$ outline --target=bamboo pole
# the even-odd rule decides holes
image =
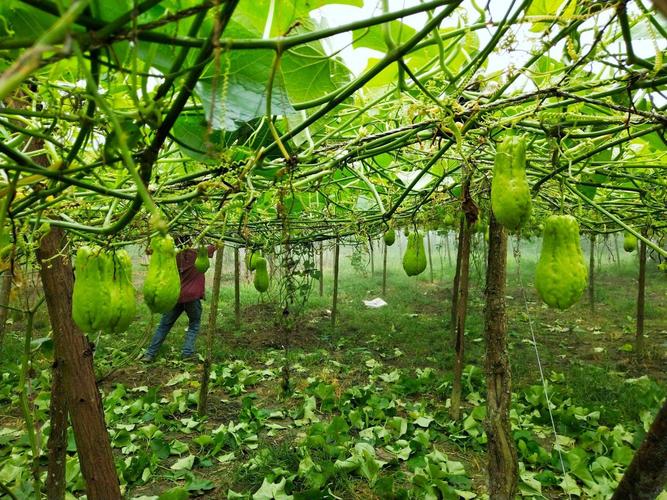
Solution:
[[[336,327],[337,318],[338,298],[339,270],[340,243],[338,239],[336,239],[334,251],[334,263],[333,290],[333,297],[331,319],[333,329]]]

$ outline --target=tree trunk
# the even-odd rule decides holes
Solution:
[[[6,322],[7,320],[10,302],[10,295],[12,283],[15,257],[15,246],[13,246],[10,253],[7,269],[2,273],[2,277],[0,281],[0,349],[2,349],[6,328]]]
[[[619,246],[619,239],[617,234],[614,234],[615,251],[616,255],[617,265],[619,268],[621,265],[620,255]]]
[[[53,364],[51,386],[50,406],[49,410],[50,420],[50,432],[48,440],[48,463],[46,485],[46,495],[49,500],[61,500],[65,499],[66,481],[65,477],[66,465],[67,433],[68,424],[67,417],[67,403],[64,390],[62,363],[55,359]]]
[[[595,245],[596,237],[595,233],[591,233],[590,238],[589,261],[589,279],[588,288],[589,304],[591,312],[595,312]]]
[[[208,396],[208,386],[212,361],[213,339],[215,334],[217,323],[217,317],[222,271],[222,267],[224,252],[224,243],[217,247],[215,259],[213,283],[211,295],[206,342],[206,352],[201,379],[198,406],[198,412],[201,417],[207,414]]]
[[[459,257],[457,257],[458,294],[453,313],[454,344],[455,354],[454,373],[451,402],[450,415],[453,420],[458,420],[460,415],[460,408],[462,388],[462,375],[464,364],[464,337],[468,298],[469,284],[469,263],[470,255],[471,223],[463,216],[461,228],[462,229],[459,247]]]
[[[633,458],[611,500],[652,500],[656,498],[667,483],[667,401],[665,401],[643,441]]]
[[[489,494],[491,499],[511,499],[515,497],[517,487],[518,467],[516,450],[511,432],[509,417],[511,398],[511,372],[508,356],[506,335],[507,331],[505,299],[506,276],[507,239],[504,229],[490,213],[488,254],[485,296],[485,331],[487,350],[486,356],[487,408],[486,427],[488,439],[488,468]]]
[[[332,327],[336,328],[337,314],[338,292],[339,270],[339,262],[340,246],[339,241],[340,240],[336,239],[334,253],[334,265],[333,288],[333,295],[332,312],[331,317]]]
[[[91,500],[112,500],[121,498],[111,447],[104,419],[102,403],[95,381],[92,359],[93,348],[72,320],[72,305],[73,275],[66,238],[62,229],[53,228],[42,238],[37,255],[40,266],[40,271],[50,319],[53,330],[54,350],[54,361],[62,370],[62,378],[64,390],[75,438],[81,471],[85,481],[87,497]]]
[[[319,267],[320,271],[319,284],[319,294],[322,298],[324,291],[324,280],[323,282],[324,274],[324,252],[323,243],[324,242],[320,243],[319,258]]]
[[[638,280],[637,303],[636,332],[636,352],[639,357],[643,356],[644,346],[644,327],[645,305],[645,287],[646,265],[646,245],[644,241],[640,239],[639,244],[639,271]],[[641,235],[645,236],[647,235],[647,231],[643,230]]]
[[[430,273],[430,282],[433,283],[434,281],[434,276],[432,258],[432,251],[430,235],[430,231],[426,230],[427,239],[428,253],[428,257]]]
[[[234,276],[235,296],[235,328],[238,329],[240,328],[241,319],[240,300],[240,268],[239,247],[235,247],[234,252],[234,260],[235,272]]]
[[[388,248],[389,248],[385,243],[384,247],[383,260],[383,271],[382,290],[383,298],[386,294],[387,276],[387,262]]]

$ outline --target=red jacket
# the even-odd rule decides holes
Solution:
[[[204,298],[205,292],[205,275],[197,270],[194,265],[197,255],[197,250],[189,248],[178,253],[176,257],[181,283],[181,290],[178,303],[185,303]],[[216,248],[213,244],[207,246],[209,258],[213,256]]]

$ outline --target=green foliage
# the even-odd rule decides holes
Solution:
[[[531,200],[530,189],[526,177],[525,138],[516,136],[509,136],[498,146],[495,158],[491,191],[491,201],[493,213],[498,221],[509,230],[516,231],[529,219],[531,211]]]
[[[407,245],[403,258],[403,268],[408,276],[415,276],[421,274],[426,269],[427,263],[423,237],[419,232],[416,231],[409,234]]]
[[[143,290],[144,299],[150,310],[155,313],[163,313],[173,309],[177,302],[180,294],[180,280],[177,266],[175,249],[173,239],[170,235],[154,237],[151,243],[152,254],[151,254]]]
[[[174,487],[160,494],[157,500],[188,500],[189,496],[188,492],[182,487]]]
[[[535,285],[542,300],[550,306],[565,310],[579,300],[587,284],[587,271],[579,239],[579,226],[575,218],[569,215],[552,215],[545,220],[542,247],[539,261],[536,268]]]

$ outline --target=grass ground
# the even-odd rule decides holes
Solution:
[[[288,336],[275,320],[277,311],[270,298],[261,298],[245,275],[241,291],[241,326],[234,327],[232,261],[226,256],[219,322],[214,341],[214,360],[219,363],[212,389],[209,417],[190,430],[177,425],[163,438],[167,442],[183,442],[196,461],[197,480],[210,482],[209,489],[196,490],[210,498],[227,498],[228,491],[255,492],[267,478],[289,478],[290,489],[310,498],[319,473],[327,477],[327,491],[341,498],[401,498],[401,491],[416,491],[422,457],[416,450],[420,426],[410,427],[412,458],[397,465],[391,458],[395,442],[376,447],[377,459],[391,464],[370,479],[362,474],[325,474],[326,464],[334,461],[328,448],[310,444],[305,448],[315,468],[303,474],[304,448],[296,445],[317,440],[318,421],[330,423],[342,415],[351,427],[346,432],[356,444],[370,424],[356,426],[355,400],[372,384],[380,384],[363,397],[363,411],[381,413],[377,420],[424,415],[441,425],[435,430],[429,426],[431,448],[462,464],[471,483],[447,483],[482,496],[485,490],[483,437],[474,435],[475,408],[483,404],[483,283],[483,264],[477,254],[473,259],[466,337],[467,385],[464,406],[469,425],[454,429],[445,419],[453,355],[449,322],[453,271],[443,241],[433,237],[433,282],[429,270],[415,278],[407,278],[399,265],[404,241],[399,240],[389,254],[387,294],[382,295],[381,257],[376,256],[375,274],[350,263],[364,260],[348,248],[341,257],[339,321],[335,329],[331,325],[331,256],[327,254],[323,296],[315,289],[293,330]],[[600,414],[589,424],[594,427],[641,426],[667,388],[667,288],[665,275],[648,265],[646,321],[647,353],[640,361],[633,351],[636,268],[635,255],[622,255],[621,263],[609,260],[615,253],[604,250],[596,273],[596,304],[593,312],[586,298],[564,313],[548,309],[540,302],[532,285],[537,247],[531,243],[522,244],[520,260],[510,255],[507,294],[509,345],[514,388],[522,405],[541,383],[533,335],[544,371],[553,387],[562,387],[568,409],[582,407]],[[157,386],[156,397],[182,407],[167,419],[191,418],[193,408],[188,393],[196,393],[200,367],[177,361],[187,321],[183,316],[170,334],[156,364],[144,365],[134,360],[156,325],[145,313],[126,336],[100,338],[96,360],[101,389],[108,397],[120,386],[138,396]],[[153,495],[179,481],[172,468],[182,454],[172,453],[178,446],[171,444],[171,452],[143,482],[124,470],[129,495]],[[222,449],[233,452],[234,459],[222,460],[202,444],[193,444],[191,432],[210,433],[232,421],[247,424],[238,446],[225,445]],[[20,331],[9,337],[5,360],[19,355]],[[281,388],[284,366],[288,364],[292,396],[285,396]],[[389,305],[378,309],[366,308],[362,301],[381,296]],[[542,496],[557,498],[563,493],[545,479]],[[547,433],[535,441],[550,453],[553,449],[553,437]],[[5,427],[18,410],[10,407],[1,425]],[[557,422],[559,434],[571,432],[565,423]],[[119,460],[128,455],[122,446],[115,446]],[[390,405],[398,402],[397,410],[385,409],[384,395]],[[199,352],[204,352],[204,333],[198,339]],[[118,440],[118,427],[111,424],[114,442]],[[452,437],[452,431],[467,433],[465,438]],[[548,465],[533,468],[543,474]],[[311,396],[317,405],[308,409]],[[530,483],[528,475],[521,485]]]

